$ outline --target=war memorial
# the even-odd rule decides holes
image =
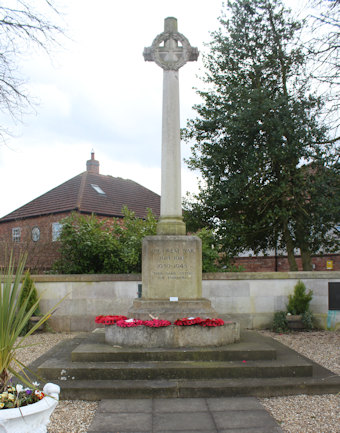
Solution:
[[[31,367],[37,370],[40,377],[61,385],[61,398],[85,400],[187,397],[273,396],[305,393],[309,394],[334,393],[339,390],[340,378],[324,368],[274,340],[252,331],[241,330],[236,320],[225,320],[224,325],[214,327],[192,326],[172,326],[153,328],[141,326],[121,328],[114,325],[108,325],[91,333],[83,332],[73,339],[63,342],[38,359]],[[187,236],[181,208],[181,195],[179,101],[179,69],[188,62],[197,60],[198,50],[191,46],[187,38],[178,32],[176,18],[165,18],[164,31],[155,38],[151,46],[144,49],[144,59],[155,63],[163,69],[162,165],[161,213],[156,236],[146,237],[143,242],[142,287],[142,297],[134,300],[127,315],[135,319],[164,319],[172,322],[177,319],[199,317],[212,319],[218,317],[209,300],[202,297],[202,261],[200,240],[194,236]]]

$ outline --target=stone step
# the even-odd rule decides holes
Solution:
[[[61,386],[61,399],[68,400],[84,400],[93,401],[105,399],[165,398],[200,398],[242,396],[268,397],[303,394],[329,394],[339,392],[339,377],[335,377],[322,381],[311,378],[280,378],[226,379],[189,381],[185,380],[180,381],[172,380],[133,380],[111,381],[107,380],[79,381],[54,381]]]
[[[253,343],[243,344],[245,343],[236,343],[236,344],[214,348],[191,348],[161,349],[157,348],[141,349],[114,347],[107,344],[81,344],[72,351],[70,359],[74,362],[133,362],[156,361],[229,361],[272,360],[276,359],[276,350],[268,345]]]
[[[157,361],[135,362],[69,362],[62,365],[57,365],[53,360],[44,362],[39,368],[39,374],[49,380],[55,380],[63,377],[67,380],[81,380],[85,379],[92,380],[135,380],[206,379],[251,377],[292,377],[311,376],[312,372],[312,365],[304,360],[296,360],[292,363],[288,362],[266,361],[219,361],[215,362],[209,361]]]
[[[241,342],[229,345],[226,351],[232,354],[225,355],[225,348],[217,350],[225,356],[233,356],[247,347],[255,353],[262,348],[271,356],[268,347],[276,353],[276,359],[258,360],[208,360],[211,349],[188,349],[189,357],[198,352],[203,352],[207,359],[186,361],[168,358],[184,356],[185,350],[169,350],[166,356],[167,360],[153,361],[149,359],[150,353],[161,358],[163,350],[148,349],[149,354],[139,363],[138,358],[143,350],[134,350],[120,349],[122,358],[114,363],[110,357],[118,348],[107,348],[102,352],[104,334],[100,333],[93,334],[83,333],[72,339],[63,341],[31,364],[29,368],[47,381],[52,381],[59,384],[62,390],[62,399],[100,400],[104,398],[139,398],[166,397],[213,397],[238,395],[261,396],[270,396],[308,393],[306,394],[340,393],[340,377],[269,337],[265,337],[255,332],[248,331],[242,333]],[[105,358],[106,354],[109,358],[104,362],[71,360],[72,352],[76,356],[78,350],[80,356],[86,355],[85,347],[94,344],[92,352],[96,350]],[[126,359],[129,355],[137,357],[137,360]]]
[[[211,305],[211,301],[205,298],[193,299],[181,299],[177,302],[172,302],[168,299],[151,299],[135,298],[133,304],[128,311],[128,316],[141,319],[142,320],[150,320],[150,317],[156,317],[168,320],[172,322],[179,318],[195,316],[193,317],[212,318],[218,317],[218,315]]]

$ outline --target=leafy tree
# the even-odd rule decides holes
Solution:
[[[123,211],[124,219],[99,219],[94,215],[89,216],[73,213],[62,221],[63,226],[60,237],[60,259],[56,261],[53,267],[54,271],[58,273],[72,274],[117,273],[140,273],[142,261],[142,241],[145,236],[155,235],[157,221],[149,209],[145,220],[137,218],[133,212],[124,206]],[[223,270],[218,250],[216,246],[216,238],[212,230],[204,228],[196,233],[202,241],[202,263],[203,272],[218,272]]]
[[[190,168],[199,170],[203,179],[196,202],[190,205],[200,221],[217,231],[222,246],[229,255],[235,255],[243,250],[251,249],[258,252],[277,247],[286,249],[291,270],[298,270],[293,249],[300,248],[304,270],[311,270],[311,256],[318,248],[332,248],[340,240],[330,236],[325,243],[318,231],[322,228],[324,234],[334,229],[339,209],[339,202],[336,198],[339,186],[339,167],[335,162],[334,149],[329,141],[326,128],[319,125],[318,118],[322,104],[320,99],[309,92],[308,78],[305,73],[306,57],[297,37],[301,29],[302,24],[292,19],[279,0],[236,0],[228,3],[226,13],[231,19],[220,18],[221,28],[212,34],[209,54],[205,56],[204,63],[207,71],[203,79],[207,89],[198,92],[203,102],[194,107],[198,114],[197,118],[189,121],[183,135],[188,142],[192,142],[192,155],[187,161]],[[320,206],[321,202],[327,204],[326,209]]]
[[[63,34],[62,29],[58,25],[53,23],[49,18],[59,18],[59,13],[53,4],[54,0],[40,0],[33,5],[29,0],[21,0],[7,1],[9,0],[0,3],[0,38],[1,42],[0,55],[0,108],[2,112],[8,114],[16,121],[20,120],[24,110],[31,102],[27,92],[24,87],[24,81],[18,72],[18,58],[33,47],[43,48],[44,50],[48,51],[51,44],[55,43],[57,34]],[[0,126],[0,138],[4,140],[5,136],[9,132],[4,126]]]
[[[309,25],[308,29],[313,36],[309,44],[309,55],[312,65],[311,72],[313,76],[317,81],[319,86],[324,93],[328,103],[325,111],[326,115],[325,119],[334,130],[336,142],[340,139],[339,133],[340,85],[340,4],[340,0],[327,1],[315,0],[310,0],[309,4],[313,9],[308,21]]]
[[[63,226],[60,238],[60,248],[61,258],[53,265],[56,272],[69,274],[118,273],[135,273],[141,271],[141,260],[142,240],[144,236],[156,234],[156,221],[150,210],[145,220],[136,217],[134,213],[125,208],[123,208],[124,219],[107,219],[99,220],[95,215],[89,216],[74,213],[62,221]]]
[[[148,211],[145,219],[137,218],[133,212],[124,207],[123,209],[124,219],[124,224],[116,223],[113,227],[111,234],[118,239],[120,250],[120,257],[128,270],[124,272],[137,273],[141,272],[142,252],[142,242],[144,237],[147,236],[155,235],[157,222],[150,209]]]

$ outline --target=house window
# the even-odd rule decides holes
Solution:
[[[15,242],[20,242],[21,236],[21,228],[19,227],[15,227],[17,228],[12,228],[12,241]]]
[[[106,194],[98,185],[92,184],[91,183],[92,188],[98,193],[102,195],[106,195]]]
[[[58,241],[61,233],[62,228],[62,224],[58,222],[54,222],[56,223],[52,223],[52,241]]]

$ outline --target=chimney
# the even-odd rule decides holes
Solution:
[[[99,161],[95,160],[95,157],[94,150],[92,150],[91,155],[91,159],[87,161],[86,165],[87,171],[87,172],[95,174],[99,174]]]

